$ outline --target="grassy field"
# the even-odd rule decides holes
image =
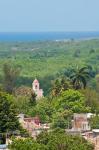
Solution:
[[[42,41],[34,42],[16,42],[10,43],[12,42],[6,43],[0,43],[0,74],[2,77],[2,69],[3,65],[5,62],[9,62],[13,64],[21,67],[21,71],[19,84],[24,84],[31,85],[31,81],[36,77],[40,78],[41,82],[44,88],[43,79],[47,80],[48,76],[51,79],[57,74],[64,71],[72,66],[77,66],[75,65],[82,66],[88,64],[86,65],[91,65],[98,73],[99,67],[99,41],[98,39],[94,39],[92,40],[72,41],[50,41],[40,42]]]

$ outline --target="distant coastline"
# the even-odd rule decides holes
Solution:
[[[38,32],[24,33],[26,32],[20,33],[22,32],[18,33],[20,32],[16,33],[12,32],[13,33],[7,32],[0,32],[0,42],[22,42],[37,41],[54,41],[52,40],[56,41],[75,40],[91,39],[94,39],[99,38],[99,32]]]

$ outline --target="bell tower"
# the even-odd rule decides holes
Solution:
[[[32,84],[32,89],[35,93],[36,95],[36,99],[39,99],[43,97],[43,89],[40,89],[39,81],[36,79],[35,79]]]
[[[37,79],[36,78],[33,82],[32,86],[33,88],[34,93],[35,92],[39,91],[39,83]]]

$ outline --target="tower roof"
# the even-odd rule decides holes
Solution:
[[[32,82],[34,83],[38,83],[40,82],[36,79]]]

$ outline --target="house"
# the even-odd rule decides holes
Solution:
[[[41,125],[39,117],[24,117],[24,114],[19,114],[18,118],[19,116],[19,121],[23,128],[30,132],[34,130],[32,129],[40,128],[41,126]]]
[[[21,124],[23,128],[27,130],[32,137],[36,138],[36,137],[41,131],[45,130],[49,130],[50,129],[50,125],[48,124],[41,124],[39,117],[35,116],[37,117],[24,117],[24,114],[19,114],[18,116],[20,124]]]
[[[32,89],[33,91],[36,95],[36,99],[39,99],[43,97],[43,89],[40,89],[40,85],[38,80],[36,79],[35,79],[32,84]]]
[[[90,131],[91,127],[90,129],[89,121],[89,117],[90,118],[88,114],[74,114],[74,117],[72,121],[72,130],[77,131],[83,132],[88,131]]]
[[[41,125],[39,117],[24,117],[24,114],[19,114],[18,119],[19,117],[19,121],[23,128],[26,129],[32,136],[33,131],[36,129],[40,129],[41,127]]]

